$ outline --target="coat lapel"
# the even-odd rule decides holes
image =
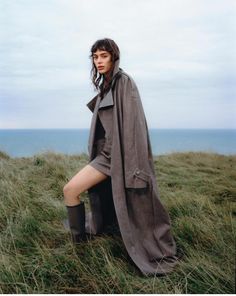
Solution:
[[[109,91],[104,97],[101,101],[99,107],[99,109],[105,107],[111,106],[114,105],[113,97],[111,89]]]
[[[97,95],[88,103],[90,109],[93,113],[90,130],[88,144],[88,149],[90,157],[91,159],[92,157],[92,146],[94,142],[96,127],[97,118],[98,114],[98,109],[100,101],[100,97],[101,96]]]
[[[98,96],[100,95],[98,93],[94,98],[87,103],[87,107],[93,112],[94,112],[94,110]]]
[[[114,105],[113,97],[111,89],[109,91],[104,97],[101,101],[99,106],[98,109],[105,107],[112,106]],[[99,94],[97,94],[94,98],[87,103],[87,106],[93,113],[96,105],[97,99],[99,96]]]

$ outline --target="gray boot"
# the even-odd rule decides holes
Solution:
[[[70,229],[73,243],[77,244],[83,241],[87,241],[87,237],[85,233],[85,209],[84,202],[81,201],[80,204],[73,206],[66,206],[68,214],[68,222]]]

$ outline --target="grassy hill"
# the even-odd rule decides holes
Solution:
[[[236,222],[236,156],[225,156],[217,154],[195,152],[183,153],[174,153],[167,155],[158,156],[154,158],[161,199],[170,214],[172,225],[172,231],[178,246],[185,253],[180,263],[172,274],[162,277],[141,277],[134,266],[130,262],[121,238],[117,236],[101,235],[88,242],[75,247],[71,242],[70,235],[62,226],[61,220],[66,218],[66,210],[63,201],[63,194],[62,189],[65,183],[89,161],[86,154],[72,156],[50,152],[34,155],[33,157],[11,158],[4,152],[0,152],[0,289],[0,293],[230,293],[234,293]],[[88,208],[87,192],[80,196]]]

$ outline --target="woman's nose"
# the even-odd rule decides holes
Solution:
[[[102,59],[99,57],[98,56],[97,61],[98,64],[101,63]]]

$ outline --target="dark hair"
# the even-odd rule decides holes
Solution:
[[[91,51],[90,57],[92,61],[92,68],[90,72],[91,77],[93,85],[95,86],[95,89],[99,90],[103,93],[108,89],[110,84],[114,68],[114,62],[120,58],[120,53],[119,48],[115,42],[112,39],[106,38],[103,39],[100,39],[95,42],[92,46],[90,51]],[[106,76],[106,82],[105,79],[104,74],[100,74],[97,70],[95,65],[93,61],[93,53],[97,51],[98,50],[103,50],[108,51],[111,55],[112,64],[113,64],[112,68],[108,76],[107,78]],[[99,84],[102,78],[103,79],[101,85],[99,85]]]

